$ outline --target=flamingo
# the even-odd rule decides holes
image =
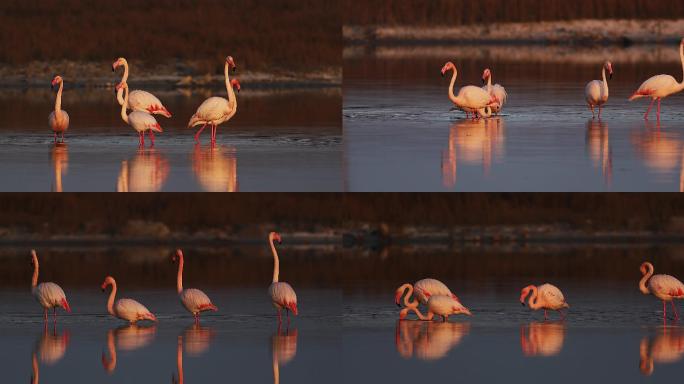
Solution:
[[[195,141],[199,143],[199,136],[203,130],[207,125],[211,125],[211,142],[215,144],[216,138],[216,127],[234,116],[237,110],[237,102],[233,88],[234,85],[239,92],[240,86],[238,81],[231,81],[229,78],[229,70],[231,67],[234,73],[236,69],[235,62],[231,56],[227,56],[224,67],[224,71],[225,83],[228,96],[228,99],[220,97],[211,97],[205,100],[198,108],[196,112],[191,118],[188,124],[189,128],[199,125],[203,125],[195,135]]]
[[[477,117],[491,117],[491,104],[495,103],[496,99],[483,89],[472,85],[462,87],[457,96],[454,96],[454,86],[457,75],[457,70],[455,66],[452,62],[447,62],[440,71],[443,77],[448,70],[454,70],[449,88],[449,97],[456,107],[462,110],[466,113],[466,117],[469,117],[469,113],[473,113],[473,120]]]
[[[675,320],[680,319],[674,303],[673,299],[684,299],[684,284],[679,280],[673,276],[661,274],[653,275],[654,271],[653,265],[649,262],[645,262],[640,265],[640,270],[643,276],[639,283],[639,289],[644,294],[652,294],[663,302],[663,321],[666,322],[666,301],[671,302],[672,308],[675,314]]]
[[[292,287],[288,283],[279,281],[279,258],[274,243],[276,240],[280,245],[282,242],[280,234],[274,232],[270,232],[268,238],[274,260],[274,266],[272,283],[269,288],[269,294],[271,297],[272,302],[278,313],[278,323],[281,324],[281,310],[286,309],[288,324],[289,326],[289,312],[292,311],[294,315],[298,315],[297,302],[296,294]]]
[[[169,118],[173,115],[166,109],[158,98],[149,92],[140,90],[134,90],[130,92],[130,98],[127,102],[122,96],[123,92],[122,88],[117,88],[117,99],[118,103],[126,108],[135,111],[147,112],[151,114],[158,114]],[[124,72],[120,83],[127,83],[129,68],[126,58],[120,57],[112,65],[112,69],[113,73],[119,66],[124,66]]]
[[[57,317],[56,308],[60,307],[68,312],[72,312],[64,292],[60,286],[52,282],[45,282],[38,284],[39,266],[37,255],[35,250],[31,250],[32,262],[34,269],[32,280],[32,293],[36,299],[44,309],[44,321],[48,321],[48,309],[53,308],[53,321],[56,322]]]
[[[157,318],[143,305],[132,299],[126,298],[118,299],[114,305],[115,298],[117,291],[117,285],[115,280],[112,276],[107,276],[104,281],[101,287],[103,293],[108,285],[112,285],[112,289],[108,299],[107,306],[108,312],[113,316],[130,322],[128,323],[135,324],[141,320],[149,320],[156,322]]]
[[[433,295],[444,295],[453,297],[455,300],[460,301],[458,297],[450,291],[446,285],[437,279],[427,278],[417,281],[412,287],[415,291],[416,296],[419,302],[426,305],[429,298]],[[395,293],[395,303],[400,307],[400,300],[404,292],[410,284],[406,283],[397,289]]]
[[[68,129],[69,123],[69,116],[67,112],[61,109],[61,104],[63,88],[63,80],[61,76],[57,75],[53,79],[51,83],[51,88],[54,88],[59,83],[59,87],[55,101],[54,111],[49,114],[48,121],[49,125],[54,134],[54,142],[57,143],[57,134],[61,132],[61,141],[64,142],[64,132]]]
[[[134,111],[129,114],[126,113],[125,102],[121,108],[121,116],[124,122],[128,124],[138,132],[139,136],[139,146],[144,148],[144,135],[145,131],[149,131],[149,136],[151,140],[151,146],[154,146],[154,132],[163,132],[162,128],[153,116],[146,112],[138,111]],[[125,96],[124,100],[127,101],[129,97],[128,85],[125,82],[117,85],[117,89],[125,89]]]
[[[218,309],[211,301],[205,293],[198,289],[191,288],[187,289],[183,288],[182,278],[183,272],[184,258],[182,250],[176,249],[176,255],[172,256],[172,261],[175,262],[177,257],[179,261],[177,277],[177,290],[180,300],[183,305],[193,316],[195,320],[195,323],[199,324],[199,317],[201,312],[206,311],[217,311]]]
[[[648,120],[648,116],[653,104],[656,100],[658,101],[657,116],[657,120],[660,121],[660,109],[661,99],[678,92],[682,91],[684,88],[684,79],[681,83],[677,82],[675,78],[669,75],[660,74],[652,77],[642,83],[641,85],[629,99],[631,101],[644,97],[650,97],[652,100],[644,116],[644,120]],[[684,38],[680,43],[680,58],[682,63],[683,73],[684,71]]]
[[[600,121],[602,106],[608,101],[609,93],[608,83],[606,79],[606,70],[608,70],[610,79],[612,79],[613,73],[612,64],[610,61],[606,61],[603,66],[602,73],[602,81],[596,80],[590,81],[585,88],[585,99],[592,112],[592,118],[594,118],[594,107],[598,106],[599,110],[598,117]]]
[[[405,319],[409,311],[413,310],[421,320],[432,320],[435,314],[442,316],[443,321],[446,322],[449,315],[462,314],[471,315],[471,312],[452,296],[442,295],[431,295],[426,302],[428,309],[428,315],[426,316],[422,314],[418,308],[419,302],[414,299],[413,301],[409,301],[409,297],[413,294],[413,287],[409,284],[404,284],[398,289],[400,299],[403,295],[405,308],[400,311],[400,320]],[[406,291],[406,295],[402,294]]]
[[[484,70],[482,77],[483,85],[487,81],[486,85],[481,87],[497,100],[491,106],[491,110],[494,114],[498,114],[502,109],[507,99],[507,93],[504,87],[499,84],[492,85],[492,75],[491,70],[488,68]]]
[[[565,316],[561,311],[562,308],[570,308],[565,299],[560,289],[553,285],[547,283],[536,287],[538,286],[531,285],[524,287],[521,291],[520,301],[523,306],[525,305],[525,300],[531,290],[532,294],[529,300],[529,307],[533,310],[544,309],[544,317],[547,321],[547,310],[556,310],[561,316],[563,320]]]

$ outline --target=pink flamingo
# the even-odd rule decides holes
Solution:
[[[663,74],[654,76],[643,82],[639,88],[629,99],[630,101],[644,97],[650,97],[652,100],[644,116],[644,120],[648,120],[648,116],[653,105],[656,100],[658,101],[657,114],[657,120],[660,121],[660,113],[661,99],[678,92],[684,89],[684,79],[681,83],[677,82],[675,78],[669,75],[664,75]],[[680,58],[682,63],[683,71],[684,73],[684,38],[680,43]]]
[[[191,288],[189,289],[184,289],[182,280],[183,278],[183,273],[184,259],[183,252],[179,249],[177,249],[176,254],[172,257],[172,261],[175,262],[177,257],[179,261],[177,277],[177,291],[182,304],[193,316],[197,325],[199,322],[199,317],[201,312],[206,311],[217,311],[218,309],[211,301],[205,293],[198,289]]]
[[[278,319],[279,325],[282,321],[281,316],[282,309],[286,309],[288,324],[289,326],[289,312],[292,311],[294,315],[298,315],[297,302],[296,294],[292,287],[288,283],[279,281],[279,258],[274,243],[276,240],[280,245],[282,242],[280,235],[275,232],[270,232],[268,238],[274,260],[274,267],[272,283],[269,288],[269,292],[273,305],[278,311]]]
[[[452,62],[447,62],[440,71],[443,77],[448,70],[453,70],[453,73],[448,92],[449,97],[456,107],[462,110],[466,113],[466,117],[469,117],[469,113],[473,113],[473,119],[480,117],[487,117],[491,116],[491,105],[497,102],[495,97],[491,95],[485,90],[479,87],[470,85],[462,87],[456,97],[454,94],[454,86],[457,75],[457,70],[455,66]]]
[[[55,85],[59,84],[59,88],[57,94],[55,102],[54,111],[49,114],[48,121],[49,125],[54,134],[54,142],[57,143],[57,134],[61,132],[61,141],[64,142],[64,132],[68,129],[69,123],[69,116],[67,112],[61,109],[61,105],[63,88],[63,80],[61,76],[58,75],[54,77],[51,83],[51,88],[54,89]]]
[[[420,320],[432,320],[435,314],[442,316],[443,321],[446,322],[449,315],[463,314],[471,316],[471,312],[452,296],[442,295],[433,295],[429,297],[426,304],[428,308],[428,315],[424,316],[418,308],[418,300],[409,301],[409,297],[413,294],[413,287],[409,284],[404,284],[401,288],[400,299],[403,295],[405,308],[400,311],[400,320],[405,319],[409,311],[414,311]],[[406,291],[406,295],[402,294]]]
[[[196,112],[191,118],[188,124],[189,128],[199,125],[203,125],[195,136],[195,141],[199,143],[199,136],[203,130],[207,125],[211,125],[211,142],[215,144],[216,138],[216,130],[217,126],[227,121],[234,116],[237,110],[237,101],[233,90],[233,86],[237,87],[238,93],[240,88],[239,82],[231,82],[229,78],[229,69],[231,68],[235,73],[236,67],[235,62],[231,56],[227,56],[224,67],[224,71],[225,83],[228,96],[228,99],[220,97],[211,97],[205,100],[199,107]]]
[[[173,115],[166,109],[158,98],[149,92],[140,90],[134,90],[130,92],[130,99],[126,102],[122,97],[123,91],[121,88],[117,88],[117,100],[120,105],[125,105],[126,109],[130,109],[134,111],[139,111],[162,115],[169,118]],[[126,83],[128,78],[129,67],[126,59],[122,57],[116,60],[112,65],[112,71],[114,72],[118,66],[124,66],[124,72],[120,83]]]
[[[507,93],[504,87],[499,84],[492,85],[492,71],[488,68],[483,71],[482,80],[483,84],[486,84],[482,88],[488,92],[492,96],[496,99],[496,102],[491,105],[491,109],[494,114],[498,114],[502,109],[507,99]]]
[[[653,275],[654,271],[653,265],[649,262],[645,262],[640,265],[640,270],[643,276],[639,283],[639,289],[644,294],[652,294],[663,301],[663,320],[665,323],[666,317],[666,301],[671,302],[672,308],[675,314],[675,320],[680,319],[674,303],[673,299],[684,299],[684,284],[673,276],[662,274]]]
[[[608,101],[609,93],[608,83],[606,79],[606,70],[608,70],[610,79],[612,79],[613,71],[611,62],[608,61],[604,63],[602,74],[602,81],[596,80],[590,81],[585,88],[585,99],[592,112],[592,118],[594,118],[594,107],[598,106],[599,110],[598,117],[600,121],[602,106]]]
[[[570,308],[565,299],[561,291],[556,286],[546,283],[538,287],[533,285],[526,286],[521,291],[520,301],[523,306],[525,305],[525,300],[531,290],[532,294],[529,300],[529,307],[533,310],[544,309],[544,317],[547,321],[547,310],[555,310],[561,315],[561,319],[564,319],[565,315],[561,311],[562,308]]]
[[[138,132],[139,136],[139,146],[144,148],[144,137],[145,131],[147,131],[151,140],[151,146],[154,146],[154,132],[163,132],[162,128],[153,116],[146,112],[134,111],[129,114],[126,114],[126,108],[124,103],[121,108],[121,116],[124,122],[128,124]],[[124,100],[128,100],[129,96],[128,86],[127,83],[122,83],[117,86],[117,90],[123,88],[125,91],[125,96]]]
[[[53,321],[56,321],[57,317],[56,308],[61,307],[68,312],[72,312],[64,292],[60,286],[52,282],[37,283],[39,274],[39,264],[36,252],[35,250],[31,250],[32,262],[34,269],[32,280],[32,293],[36,299],[44,309],[44,320],[48,321],[48,309],[53,308]]]
[[[112,276],[107,276],[104,281],[101,287],[103,293],[108,285],[112,285],[112,289],[108,299],[107,306],[108,311],[112,316],[129,321],[129,323],[134,324],[141,320],[150,320],[156,322],[157,318],[143,305],[133,299],[123,298],[116,301],[114,305],[115,298],[117,291],[117,285],[115,280]]]
[[[450,296],[456,300],[460,301],[458,297],[450,291],[446,285],[437,279],[427,278],[417,281],[412,288],[415,289],[415,293],[418,300],[421,304],[427,305],[429,298],[433,295],[443,295]],[[410,284],[406,283],[397,289],[395,293],[395,302],[399,307],[401,296]]]

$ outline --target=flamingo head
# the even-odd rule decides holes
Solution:
[[[239,94],[241,87],[240,89],[240,84],[238,80],[239,79],[232,79],[231,81],[231,85]]]
[[[613,73],[612,63],[609,61],[607,61],[604,66],[605,66],[605,68],[609,73],[609,78],[612,79]]]
[[[112,70],[113,72],[120,66],[127,64],[126,58],[120,57],[115,61],[113,62],[112,66]]]
[[[526,287],[525,287],[521,290],[521,294],[520,299],[521,305],[525,306],[525,298],[528,296],[529,292],[534,286],[530,285]]]
[[[62,83],[63,81],[62,77],[58,75],[56,75],[53,79],[51,83],[51,87],[53,88],[58,84]]]
[[[395,302],[398,307],[401,307],[400,301],[406,289],[404,284],[402,286],[398,288],[395,292]]]
[[[487,79],[491,77],[491,72],[489,68],[485,69],[482,75],[482,81],[483,85],[485,83]]]
[[[101,287],[102,291],[104,292],[107,286],[115,284],[115,281],[113,277],[109,276],[107,276],[104,281]]]
[[[277,244],[282,244],[282,242],[280,234],[276,232],[270,232],[269,234],[269,238],[271,242],[276,241],[279,243]]]
[[[456,314],[462,314],[470,316],[472,316],[472,313],[466,307],[462,306],[454,306],[452,309],[453,313]]]
[[[651,263],[647,262],[643,262],[640,266],[640,273],[641,271],[642,275],[646,275],[649,271],[653,269],[653,265]]]
[[[447,62],[443,67],[441,70],[441,73],[443,77],[447,71],[453,69],[455,72],[456,70],[456,69],[455,65],[451,62]]]
[[[177,249],[175,253],[172,256],[171,260],[174,264],[175,263],[177,259],[183,260],[183,253],[181,249]]]
[[[227,56],[225,61],[229,68],[232,68],[232,71],[235,72],[237,67],[232,56]]]

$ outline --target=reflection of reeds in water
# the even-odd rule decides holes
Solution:
[[[612,179],[612,153],[610,147],[608,127],[606,123],[592,119],[587,122],[586,143],[589,154],[595,167],[600,168],[605,182],[607,186],[610,186]]]
[[[499,160],[503,155],[505,138],[504,131],[504,120],[500,117],[493,117],[488,119],[468,120],[459,121],[452,126],[449,134],[448,149],[443,151],[441,168],[443,185],[448,188],[454,187],[456,183],[457,167],[459,162],[471,165],[482,164],[484,176],[488,176],[493,162]]]
[[[664,327],[659,330],[658,335],[654,338],[645,337],[641,340],[640,347],[640,371],[645,375],[651,375],[654,370],[654,362],[661,364],[670,364],[680,361],[684,356],[684,334],[680,328],[676,327]]]
[[[51,158],[54,171],[54,182],[52,190],[54,192],[63,192],[62,179],[62,175],[67,173],[68,167],[68,148],[66,143],[57,143],[52,146],[51,152]]]
[[[101,361],[104,369],[109,373],[113,373],[116,368],[117,362],[117,349],[124,351],[133,351],[149,345],[154,340],[156,332],[156,325],[149,326],[125,325],[117,328],[108,330],[107,335],[107,347],[108,355],[103,352],[101,357]]]
[[[291,331],[287,330],[283,333],[280,328],[271,338],[272,356],[272,365],[274,377],[274,384],[278,384],[280,380],[280,376],[279,367],[287,364],[293,360],[297,352],[297,342],[298,332],[295,328]]]
[[[541,323],[533,322],[526,326],[521,326],[520,332],[521,334],[520,342],[522,351],[525,356],[540,356],[547,357],[559,354],[563,346],[565,335],[565,324],[557,322],[547,322]]]
[[[234,192],[238,191],[237,162],[236,149],[233,147],[223,147],[209,146],[203,149],[198,143],[193,150],[192,161],[192,169],[200,184],[205,191],[212,192]]]
[[[156,192],[160,191],[168,176],[169,170],[168,161],[159,153],[154,148],[140,149],[131,161],[123,160],[117,180],[117,192]]]
[[[408,359],[415,357],[421,360],[437,360],[443,358],[462,341],[463,337],[469,333],[470,327],[470,323],[433,322],[406,320],[401,320],[397,322],[395,330],[395,345],[398,352],[403,358]]]

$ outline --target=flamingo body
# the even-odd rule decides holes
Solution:
[[[61,109],[58,116],[55,111],[51,112],[48,118],[48,122],[51,129],[54,133],[61,133],[66,132],[69,126],[69,116],[67,112]]]
[[[65,294],[62,288],[58,285],[52,282],[44,282],[40,284],[37,283],[39,274],[39,263],[35,250],[31,250],[32,262],[34,269],[32,280],[32,293],[37,301],[44,308],[44,318],[47,322],[47,312],[51,307],[54,311],[58,306],[69,312],[71,312],[71,310]],[[56,321],[56,311],[54,320]]]
[[[122,98],[122,91],[119,87],[117,90],[117,100],[120,105],[127,109],[161,115],[169,118],[173,115],[165,108],[160,100],[150,92],[139,90],[134,90],[130,92],[130,97],[127,101]],[[122,78],[121,83],[127,82],[129,70],[128,64],[125,58],[121,57],[112,64],[112,71],[115,71],[117,67],[122,66],[124,67],[124,72]]]
[[[150,320],[156,322],[157,320],[156,316],[149,311],[145,306],[135,300],[127,298],[123,298],[115,301],[117,290],[117,284],[113,277],[107,276],[104,281],[101,288],[104,291],[108,285],[112,285],[112,290],[108,298],[107,307],[109,313],[113,316],[123,320],[129,321],[129,323],[134,324],[142,320]]]
[[[297,307],[297,299],[296,294],[292,287],[288,283],[284,282],[275,282],[270,285],[269,290],[269,294],[271,297],[274,307],[278,309],[278,310],[287,309],[291,311],[296,315],[298,314]]]
[[[455,300],[459,300],[457,296],[451,292],[449,288],[445,284],[440,281],[436,279],[429,278],[425,278],[418,281],[414,284],[414,288],[416,296],[420,303],[426,304],[431,296],[436,295],[452,296]]]
[[[471,315],[471,312],[458,301],[451,297],[452,296],[436,295],[430,297],[427,304],[428,308],[428,318],[432,319],[432,314],[436,314],[442,316],[444,321],[447,321],[449,315],[464,314]]]

